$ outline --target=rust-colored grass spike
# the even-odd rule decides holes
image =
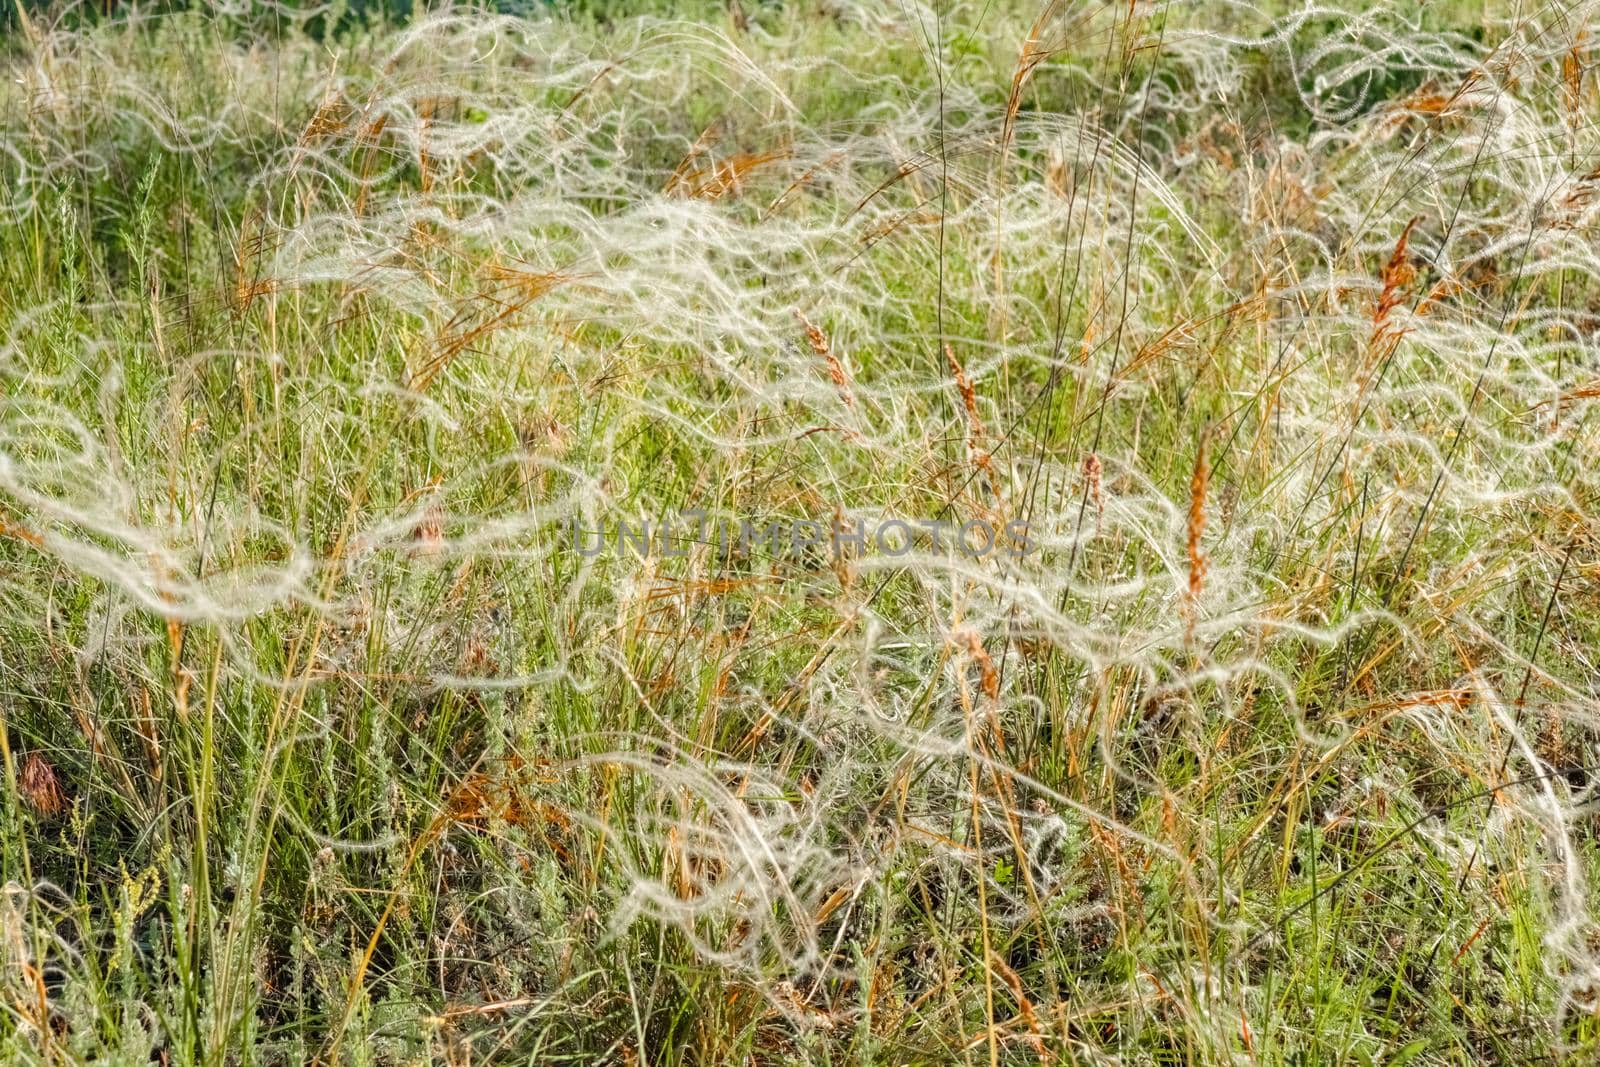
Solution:
[[[992,489],[997,486],[991,455],[985,447],[985,432],[977,406],[975,388],[955,355],[951,345],[947,342],[944,349],[949,366],[961,397],[968,424],[967,446],[972,462],[988,476],[987,485]]]
[[[1408,246],[1410,237],[1415,227],[1421,220],[1421,216],[1415,216],[1406,224],[1381,275],[1382,290],[1373,312],[1373,341],[1378,341],[1387,330],[1391,314],[1405,299],[1405,289],[1415,280],[1416,270],[1410,263]]]
[[[1572,46],[1563,56],[1562,69],[1563,92],[1569,128],[1575,132],[1581,120],[1580,114],[1583,100],[1583,84],[1585,69],[1584,54],[1586,50],[1587,34],[1581,27],[1575,36]]]
[[[847,375],[842,364],[833,351],[826,333],[807,318],[802,311],[796,310],[795,314],[805,333],[808,342],[814,353],[824,360],[831,380],[845,405],[853,410],[855,403]]]
[[[55,768],[36,751],[28,754],[17,786],[22,797],[37,814],[47,818],[53,818],[66,810],[68,802]]]
[[[948,341],[944,349],[950,369],[959,390],[972,433],[975,437],[983,435],[983,427],[977,408],[975,390],[969,378],[965,375],[963,367],[957,359]]]

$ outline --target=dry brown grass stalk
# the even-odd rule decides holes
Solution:
[[[976,630],[967,629],[962,636],[967,651],[979,668],[981,690],[992,702],[999,699],[999,681],[997,672],[992,659],[984,647],[980,636]]]
[[[1203,539],[1206,523],[1206,507],[1211,474],[1207,453],[1207,435],[1202,435],[1198,446],[1190,484],[1190,500],[1187,522],[1187,554],[1189,569],[1186,602],[1186,640],[1192,643],[1194,630],[1198,615],[1198,604],[1203,593],[1208,564],[1203,545]]]
[[[1001,147],[1002,155],[1010,142],[1021,106],[1023,90],[1037,67],[1052,55],[1057,50],[1041,42],[1041,38],[1046,26],[1060,11],[1060,0],[1050,0],[1030,28],[1028,36],[1022,46],[1014,72],[1003,124]]]
[[[756,169],[771,163],[789,158],[789,154],[783,150],[758,153],[738,153],[705,167],[675,176],[669,184],[668,192],[685,198],[716,201],[728,195],[737,196],[742,190],[747,176]]]
[[[1095,510],[1095,537],[1100,535],[1103,523],[1104,507],[1102,478],[1103,464],[1097,453],[1091,452],[1085,456],[1083,467],[1086,489]]]
[[[1026,1040],[1041,1063],[1048,1063],[1048,1056],[1041,1034],[1038,1016],[1031,1001],[1026,995],[1019,974],[997,954],[991,954],[991,965],[1008,987],[1017,1006],[1020,1018],[1027,1032]]]
[[[413,374],[412,388],[422,390],[455,359],[495,332],[518,325],[522,321],[519,316],[527,307],[558,286],[572,283],[579,276],[563,271],[543,271],[525,270],[491,261],[480,273],[486,283],[455,312],[437,335],[434,349]]]

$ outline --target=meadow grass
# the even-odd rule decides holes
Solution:
[[[1600,1050],[1596,722],[1600,152],[1593,1],[1181,3],[733,3],[496,13],[459,6],[393,22],[261,3],[14,11],[0,58],[0,1056],[13,1063],[1586,1063]],[[695,510],[716,521],[1025,523],[1031,550],[971,554],[921,528],[905,553],[693,539],[581,552],[571,535]]]

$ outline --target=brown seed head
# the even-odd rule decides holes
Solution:
[[[1104,505],[1102,493],[1102,462],[1096,453],[1090,452],[1085,457],[1083,468],[1088,493],[1095,509],[1096,519],[1096,537],[1100,534],[1103,519]]]
[[[827,335],[801,312],[796,310],[795,314],[805,332],[808,342],[814,353],[823,359],[827,366],[830,378],[847,407],[854,408],[854,399],[849,387],[849,381],[842,365],[832,350]]]
[[[47,760],[37,752],[31,752],[26,759],[19,782],[19,789],[24,800],[42,817],[54,817],[62,813],[67,808],[67,799],[55,770]]]

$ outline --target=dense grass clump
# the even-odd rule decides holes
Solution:
[[[1332,3],[733,3],[498,13],[461,6],[383,20],[296,4],[15,10],[0,63],[0,1054],[7,1062],[1210,1063],[1589,1062],[1600,1050],[1600,851],[1596,847],[1600,319],[1600,99],[1591,2]],[[771,523],[900,532],[883,544],[764,538]],[[1003,532],[989,552],[963,548],[962,527]],[[614,536],[678,516],[670,539]]]

